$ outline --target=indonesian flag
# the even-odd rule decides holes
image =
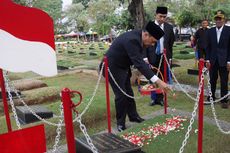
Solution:
[[[56,56],[54,39],[53,22],[49,15],[39,9],[26,7],[18,5],[14,3],[10,0],[0,0],[0,68],[8,71],[15,72],[21,72],[32,71],[41,75],[48,76],[52,76],[57,74]]]

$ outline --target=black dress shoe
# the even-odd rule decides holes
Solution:
[[[131,118],[130,119],[129,118],[130,122],[135,122],[140,123],[146,120],[140,117],[134,117],[136,118]]]
[[[120,132],[124,131],[126,128],[124,125],[117,125],[117,130]]]
[[[224,102],[225,103],[221,103],[221,108],[226,109],[228,109],[229,106],[228,103]]]
[[[164,106],[164,102],[165,101],[161,100],[156,104],[158,104],[162,106]]]
[[[156,105],[155,101],[153,99],[149,104],[149,106],[153,106]]]

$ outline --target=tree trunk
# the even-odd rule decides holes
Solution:
[[[144,15],[143,0],[132,0],[128,7],[128,9],[130,13],[133,20],[133,24],[135,29],[142,29],[144,27],[145,23]]]

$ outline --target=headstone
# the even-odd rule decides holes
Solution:
[[[68,51],[68,55],[69,54],[77,53],[75,51]]]
[[[67,67],[58,65],[57,68],[59,70],[65,70],[69,68]]]
[[[19,120],[22,124],[26,124],[31,123],[37,121],[38,121],[37,117],[36,117],[30,112],[26,106],[16,106],[16,112],[18,116]],[[37,105],[32,105],[34,106],[29,106],[36,114],[42,118],[49,118],[53,117],[53,112],[49,110],[43,106]]]
[[[80,55],[85,55],[87,53],[83,52],[79,52]]]
[[[180,51],[180,54],[189,54],[189,52],[187,51]]]
[[[195,69],[188,69],[187,72],[188,74],[193,75],[199,75],[199,70]]]
[[[89,47],[89,50],[94,50],[96,48],[92,47]]]
[[[90,52],[89,55],[92,56],[97,56],[97,53],[93,52]]]
[[[10,94],[11,94],[13,98],[17,96],[15,92],[13,91],[11,91]],[[2,92],[0,90],[0,102],[2,98]],[[21,95],[21,92],[19,91],[16,92],[20,95]],[[8,95],[8,92],[6,92],[7,99],[8,97],[9,99]]]
[[[172,67],[180,67],[180,65],[178,64],[174,64],[173,62]]]
[[[135,145],[128,141],[122,138],[111,133],[104,133],[102,134],[98,134],[91,137],[93,143],[96,148],[97,148],[98,152],[99,153],[141,153],[141,149],[139,146]],[[76,143],[76,152],[79,153],[92,153],[92,152],[84,136],[83,138],[79,138],[75,139]]]

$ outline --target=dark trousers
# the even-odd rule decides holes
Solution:
[[[114,82],[111,77],[109,77],[109,81],[113,91],[115,95],[115,103],[116,113],[117,125],[125,125],[126,116],[127,114],[129,118],[132,118],[139,117],[138,113],[137,113],[135,100],[132,98],[130,98],[125,95],[120,90]],[[131,78],[131,71],[114,67],[110,67],[110,70],[113,76],[120,87],[124,92],[133,97],[134,95],[133,91],[131,87],[130,76]]]
[[[218,72],[219,72],[221,87],[221,97],[225,96],[228,92],[228,74],[227,67],[225,66],[221,67],[221,65],[220,67],[217,61],[213,64],[215,65],[211,65],[210,72],[210,77],[211,89],[213,97],[215,97],[216,86],[218,77]],[[225,99],[220,102],[224,103],[227,102],[227,98],[225,98]]]
[[[206,53],[205,49],[201,48],[199,48],[198,51],[198,58],[200,59],[201,58],[205,59]]]
[[[158,72],[159,73],[158,76],[162,81],[164,79],[162,77],[163,76],[164,78],[164,57],[162,57],[162,60],[160,69],[161,74],[159,72]],[[153,66],[157,68],[158,69],[160,62],[162,54],[158,55],[156,55],[156,61],[155,61]],[[158,103],[159,101],[163,101],[163,94],[157,94],[156,97],[156,101],[154,102]],[[157,71],[155,70],[154,71],[156,75]],[[161,75],[162,73],[162,75],[161,77]]]

